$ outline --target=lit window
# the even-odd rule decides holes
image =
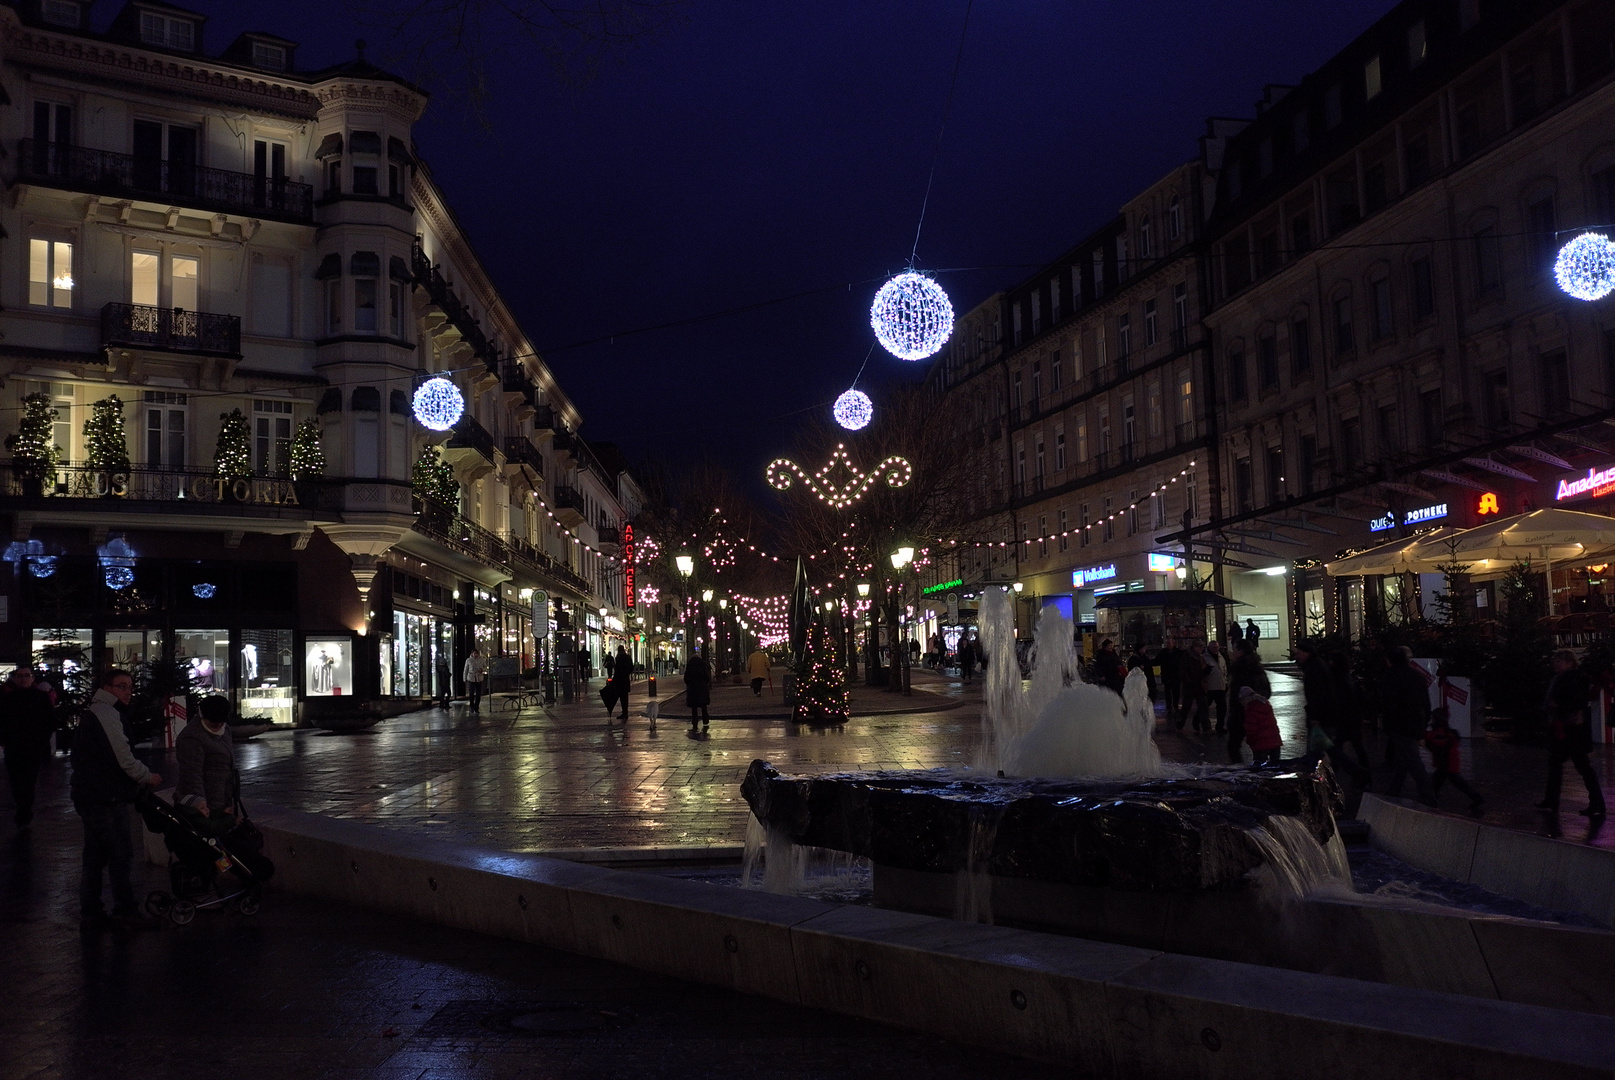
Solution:
[[[1367,61],[1364,67],[1365,97],[1370,100],[1377,96],[1382,88],[1380,56],[1376,55]]]
[[[73,244],[69,242],[30,239],[29,300],[30,305],[58,308],[71,308],[75,284],[73,274]]]

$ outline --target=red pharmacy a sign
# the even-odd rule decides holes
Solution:
[[[1488,492],[1478,496],[1476,512],[1478,516],[1496,515],[1500,513],[1499,496],[1495,493]]]

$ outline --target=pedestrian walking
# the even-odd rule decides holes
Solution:
[[[1205,689],[1206,669],[1203,646],[1196,640],[1184,651],[1179,661],[1179,677],[1182,711],[1176,725],[1180,730],[1187,724],[1192,724],[1193,731],[1202,735],[1209,734],[1210,726]]]
[[[1330,670],[1332,690],[1335,697],[1335,715],[1336,729],[1330,733],[1341,756],[1349,745],[1356,753],[1356,765],[1371,779],[1371,761],[1363,740],[1363,719],[1366,707],[1359,683],[1351,670],[1350,659],[1344,652],[1336,652],[1328,658],[1327,663]]]
[[[1429,728],[1422,739],[1432,758],[1431,787],[1438,799],[1441,788],[1450,781],[1453,787],[1470,799],[1470,814],[1479,818],[1485,799],[1461,776],[1461,737],[1449,726],[1449,710],[1443,706],[1432,710]]]
[[[972,684],[977,661],[976,650],[976,641],[973,637],[961,636],[957,649],[957,658],[962,680],[965,685]]]
[[[1100,683],[1121,695],[1125,685],[1126,670],[1116,650],[1114,642],[1107,638],[1102,641],[1095,663]]]
[[[1392,768],[1388,794],[1398,797],[1408,776],[1412,775],[1419,802],[1431,807],[1435,806],[1434,793],[1417,748],[1426,730],[1430,712],[1428,686],[1425,677],[1411,665],[1411,650],[1404,646],[1391,649],[1386,656],[1387,672],[1383,689],[1384,722]]]
[[[1254,764],[1276,764],[1280,759],[1282,741],[1275,714],[1268,700],[1259,694],[1250,686],[1242,686],[1239,693],[1245,739],[1252,748]]]
[[[1569,650],[1559,650],[1553,654],[1554,677],[1548,691],[1546,705],[1550,729],[1549,768],[1545,798],[1538,806],[1549,813],[1548,835],[1559,835],[1558,814],[1563,767],[1567,761],[1571,762],[1583,779],[1588,794],[1588,805],[1579,813],[1593,819],[1602,819],[1606,814],[1606,807],[1598,776],[1589,761],[1592,742],[1590,719],[1591,684],[1580,668],[1574,653]]]
[[[1142,642],[1135,644],[1127,660],[1126,666],[1129,673],[1135,669],[1142,669],[1145,673],[1148,696],[1152,702],[1158,699],[1157,680],[1150,660],[1146,654]]]
[[[233,737],[228,724],[230,701],[220,694],[201,699],[199,723],[186,725],[174,742],[179,775],[174,790],[174,804],[194,814],[194,823],[211,835],[223,837],[236,825],[237,776],[234,762]]]
[[[90,930],[105,922],[132,927],[154,928],[156,920],[138,911],[131,878],[132,824],[129,809],[141,787],[159,787],[162,778],[135,759],[122,723],[121,709],[127,706],[134,690],[130,672],[115,668],[105,671],[90,705],[79,724],[72,747],[71,798],[83,825],[84,837],[80,891],[80,924]],[[109,920],[102,904],[103,872],[109,879],[114,900]]]
[[[619,645],[612,667],[612,676],[608,685],[611,691],[611,701],[606,708],[609,716],[612,703],[620,703],[621,708],[618,718],[626,724],[629,717],[629,698],[633,669],[633,662],[624,646]]]
[[[1295,652],[1303,687],[1306,720],[1308,727],[1308,752],[1328,756],[1336,770],[1348,772],[1359,787],[1367,787],[1373,775],[1365,768],[1346,757],[1335,740],[1340,705],[1333,674],[1319,652],[1318,644],[1309,638],[1296,643]]]
[[[1223,736],[1226,732],[1228,709],[1227,685],[1228,673],[1227,661],[1215,639],[1206,642],[1203,658],[1206,668],[1204,683],[1208,710],[1215,705],[1216,713],[1214,734]]]
[[[686,688],[686,702],[691,711],[691,730],[695,731],[698,721],[703,729],[708,725],[712,674],[711,666],[700,651],[694,651],[685,666],[684,676]]]
[[[763,684],[766,680],[771,685],[771,659],[767,653],[759,647],[750,654],[747,660],[747,673],[750,678],[754,696],[761,697]]]
[[[14,822],[21,829],[32,822],[38,776],[43,764],[49,757],[53,720],[52,702],[48,694],[36,686],[34,672],[26,667],[18,667],[0,688],[0,747],[4,748],[6,772],[14,804]]]
[[[1230,711],[1227,729],[1227,746],[1230,762],[1236,764],[1244,762],[1241,746],[1246,740],[1240,691],[1249,687],[1265,700],[1271,693],[1269,681],[1258,656],[1247,641],[1239,639],[1232,644],[1229,668],[1229,689]]]
[[[1251,646],[1252,650],[1259,650],[1259,646],[1262,635],[1260,628],[1252,619],[1247,619],[1245,630],[1245,640]]]
[[[1169,638],[1163,648],[1158,651],[1156,659],[1159,665],[1164,699],[1165,716],[1169,722],[1176,723],[1182,711],[1182,691],[1180,667],[1184,654],[1175,639]]]
[[[452,690],[452,668],[446,650],[439,648],[437,652],[435,664],[440,707],[446,710],[449,706]]]
[[[483,684],[487,670],[487,662],[474,644],[463,665],[462,676],[466,684],[470,711],[474,713],[480,713],[480,703],[483,691]]]

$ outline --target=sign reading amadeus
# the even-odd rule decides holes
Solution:
[[[1443,503],[1404,512],[1403,525],[1412,525],[1447,517],[1449,512],[1448,504]],[[1369,528],[1371,532],[1383,531],[1396,527],[1397,521],[1394,513],[1388,513],[1369,522]]]
[[[1563,479],[1558,482],[1555,497],[1556,501],[1564,501],[1572,499],[1601,497],[1615,492],[1615,464],[1601,470],[1589,469],[1585,475],[1570,479]]]
[[[1094,583],[1107,580],[1116,579],[1118,572],[1116,564],[1112,563],[1104,565],[1074,570],[1072,576],[1073,586],[1077,588],[1084,588]]]

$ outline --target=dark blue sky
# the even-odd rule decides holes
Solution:
[[[563,83],[535,47],[516,37],[492,63],[484,126],[444,93],[417,128],[417,142],[505,296],[585,416],[585,437],[620,442],[632,457],[711,448],[742,472],[760,471],[806,409],[824,408],[854,377],[872,340],[866,313],[879,277],[902,268],[911,247],[964,14],[965,0],[770,3],[757,0],[689,0],[682,19],[622,53],[582,86]],[[961,313],[1066,248],[1174,164],[1192,157],[1205,115],[1250,115],[1263,83],[1296,81],[1392,8],[1392,0],[1215,0],[974,1],[957,92],[918,253],[921,268],[990,267],[941,277]],[[209,18],[207,50],[214,53],[248,25],[301,41],[300,68],[349,59],[356,36],[370,40],[369,58],[385,63],[388,45],[341,0],[290,0],[253,4],[192,0]],[[572,343],[848,282],[862,284],[736,316],[569,350]],[[907,365],[876,349],[862,385],[917,375],[923,364]]]

